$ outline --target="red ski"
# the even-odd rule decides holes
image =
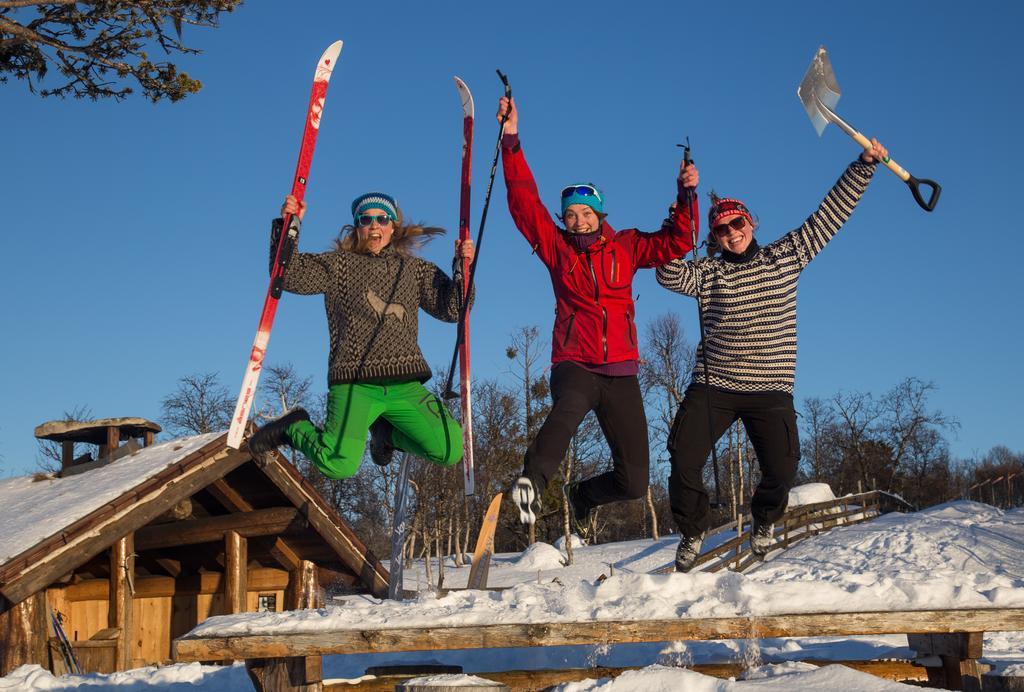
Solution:
[[[465,495],[470,496],[474,495],[474,458],[470,361],[469,314],[467,310],[462,321],[459,337],[458,355],[460,366],[460,397],[464,452],[463,465]],[[462,242],[470,239],[470,227],[471,162],[474,119],[474,104],[471,92],[463,81],[458,76],[454,78],[463,109],[463,141],[461,165],[460,205],[459,220],[459,237]],[[468,297],[470,288],[470,262],[463,258],[463,295]]]
[[[270,283],[240,393],[232,419],[227,442],[228,446],[237,449],[241,445],[245,424],[249,417],[282,287],[288,259],[291,255],[291,249],[297,241],[299,227],[298,218],[286,214],[282,220],[282,231],[271,272]],[[307,180],[330,78],[344,43],[339,40],[329,46],[321,56],[316,68],[291,194],[300,201],[304,198]]]

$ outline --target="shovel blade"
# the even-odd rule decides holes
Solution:
[[[826,48],[822,44],[817,51],[806,73],[797,90],[797,94],[804,106],[819,137],[831,120],[822,109],[821,105],[830,110],[834,110],[841,94]]]

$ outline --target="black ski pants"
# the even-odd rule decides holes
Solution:
[[[587,414],[593,410],[611,450],[613,465],[611,470],[581,482],[578,495],[589,509],[615,501],[637,499],[646,493],[649,477],[649,453],[647,423],[637,376],[606,376],[591,372],[573,362],[563,361],[553,367],[551,373],[552,408],[536,437],[526,452],[524,474],[532,480],[539,497],[557,470],[567,451],[572,437]]]
[[[759,463],[761,479],[751,499],[751,513],[756,521],[773,524],[786,510],[789,491],[794,481],[800,456],[800,450],[796,418],[792,395],[782,392],[738,393],[714,389],[711,394],[711,434],[716,442],[737,419],[741,420],[753,445]],[[694,537],[710,529],[710,505],[703,479],[703,470],[711,450],[708,421],[707,387],[693,383],[687,390],[682,404],[677,412],[668,441],[672,469],[669,480],[670,503],[675,522],[683,536]]]

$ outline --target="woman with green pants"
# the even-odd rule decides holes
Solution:
[[[452,279],[435,265],[413,254],[416,249],[444,229],[406,223],[393,197],[375,192],[358,196],[352,203],[353,224],[345,226],[332,251],[316,254],[296,252],[290,259],[283,290],[304,295],[323,294],[330,334],[329,389],[326,422],[322,430],[313,425],[307,412],[299,407],[259,428],[249,441],[249,450],[260,454],[285,443],[302,453],[328,478],[341,479],[353,476],[361,465],[369,429],[371,459],[382,466],[390,462],[395,447],[444,466],[456,465],[463,453],[461,428],[438,398],[422,385],[432,374],[418,346],[418,313],[421,308],[436,319],[456,323],[463,300],[462,257],[473,260],[473,241],[457,242]],[[288,195],[281,211],[303,218],[307,206]],[[272,234],[271,255],[273,259],[281,223],[277,219]]]

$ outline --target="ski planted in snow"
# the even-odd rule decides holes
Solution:
[[[459,326],[458,343],[458,354],[460,366],[460,391],[461,419],[463,435],[463,469],[465,496],[474,495],[474,457],[470,359],[469,314],[467,310]],[[462,242],[470,239],[470,226],[471,166],[474,119],[474,104],[471,92],[465,82],[456,76],[454,78],[461,102],[463,113],[463,144],[462,149],[459,218],[459,237]],[[470,262],[464,258],[462,262],[463,276],[463,297],[467,300],[470,289]]]
[[[230,426],[227,443],[230,448],[239,448],[253,402],[274,318],[281,293],[287,264],[298,238],[299,222],[297,216],[285,214],[282,220],[282,232],[278,241],[271,273],[270,282],[239,396]],[[329,46],[321,56],[316,68],[291,194],[299,201],[303,200],[329,82],[344,42],[339,40]]]
[[[472,563],[467,583],[467,589],[486,589],[490,561],[494,551],[494,538],[501,505],[502,493],[498,493],[492,500],[482,522],[473,556]]]

